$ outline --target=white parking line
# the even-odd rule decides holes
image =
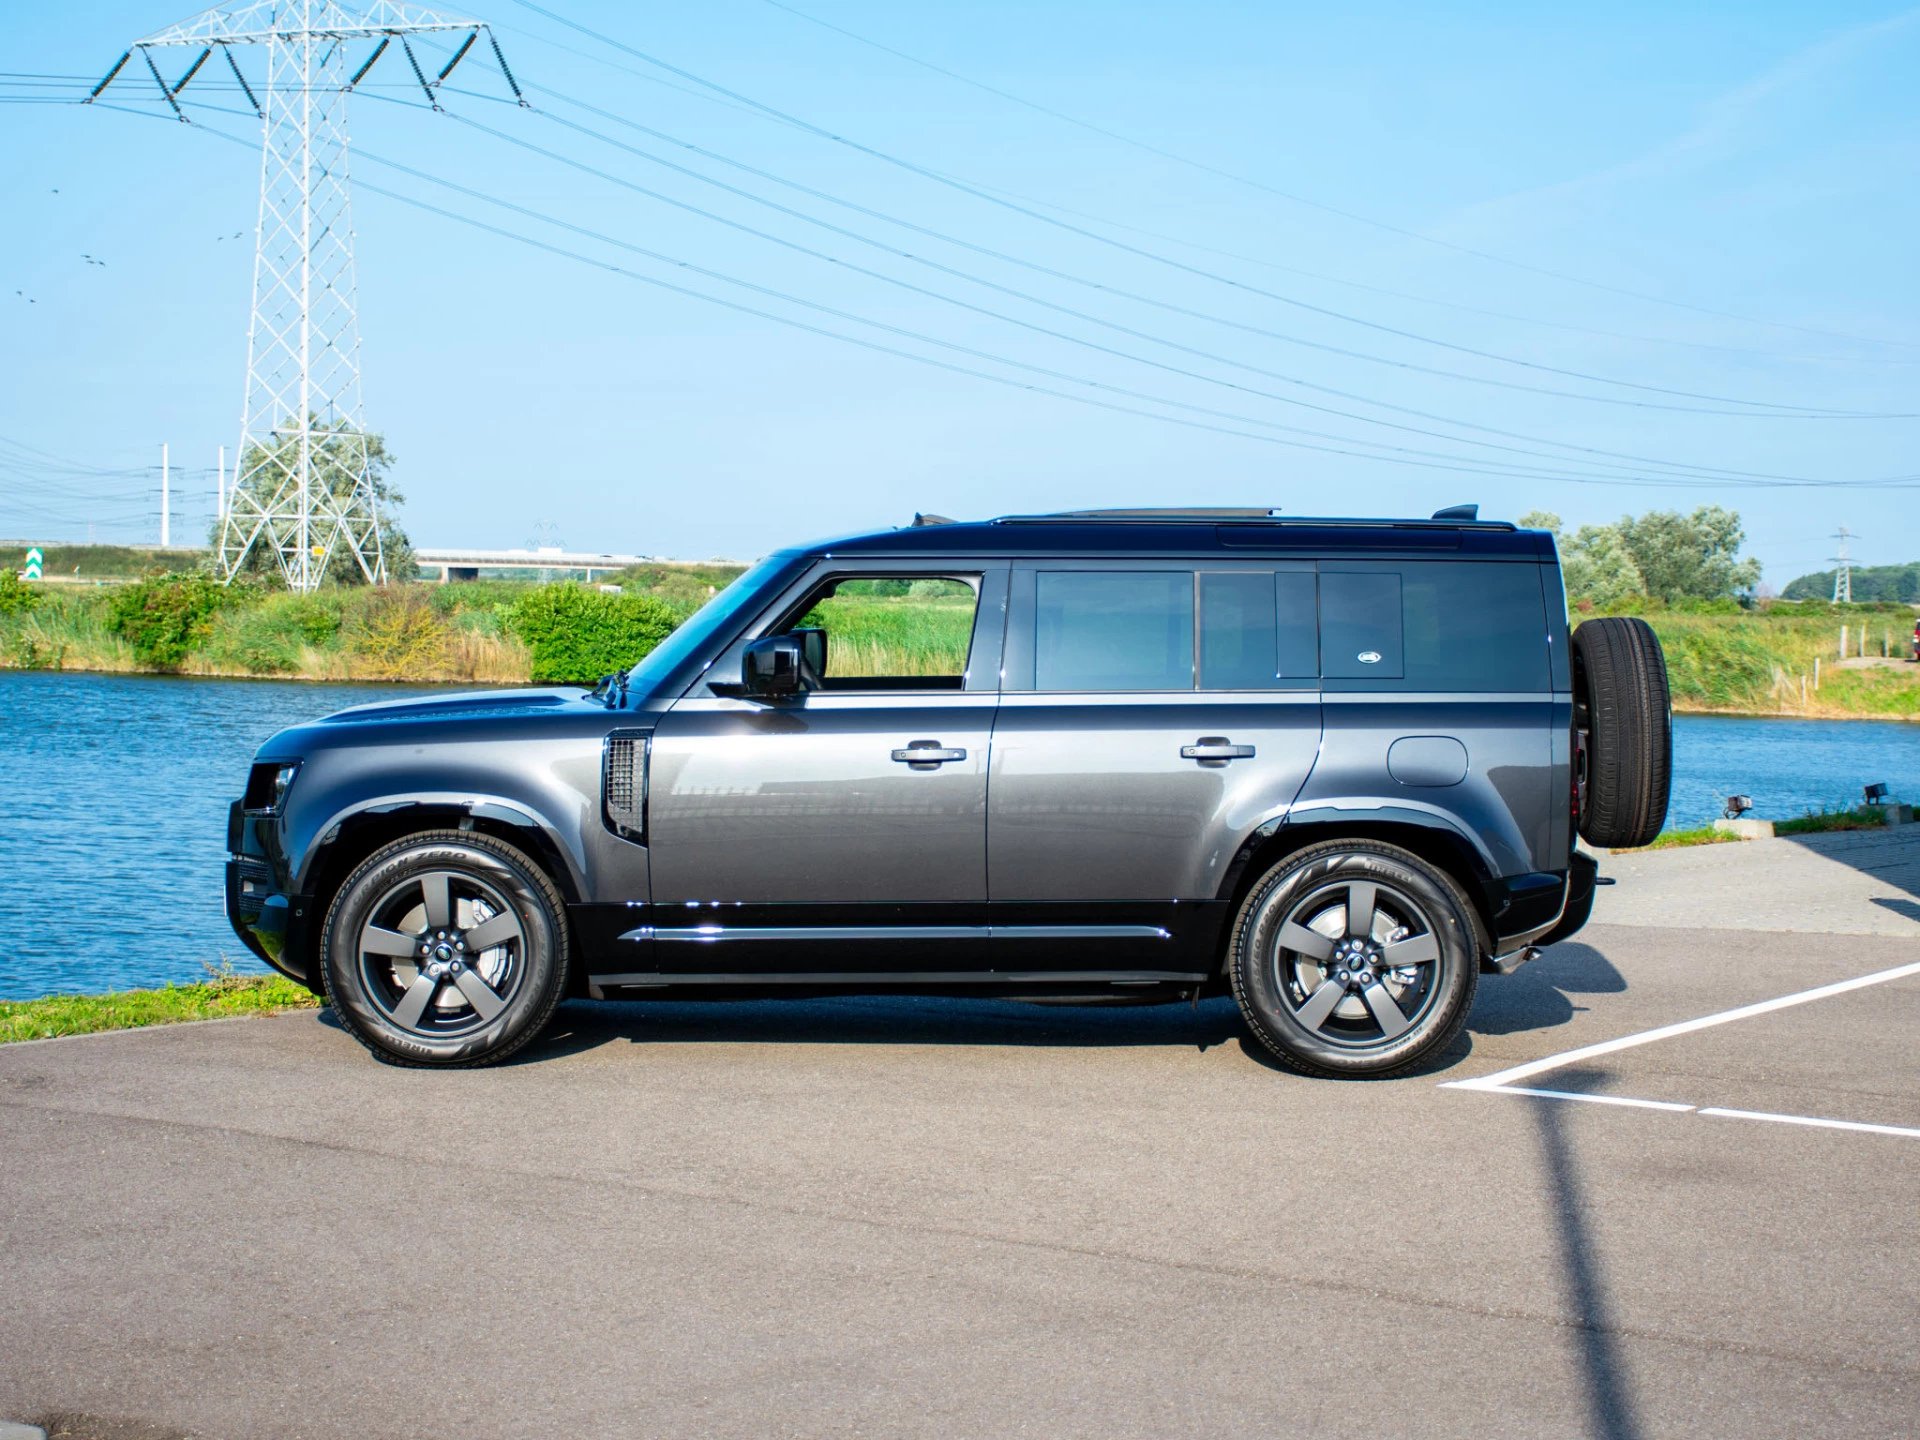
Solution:
[[[1445,1082],[1440,1087],[1726,1118],[1733,1118],[1920,1139],[1920,1129],[1888,1125],[1712,1107],[1602,1094],[1525,1087],[1516,1083],[1589,1059],[1913,975],[1920,975],[1920,963],[1913,963],[1781,997],[1563,1052],[1475,1079]]]
[[[1839,1130],[1920,1138],[1920,1129],[1869,1123],[1846,1121],[1713,1107],[1698,1109],[1697,1114],[1705,1116],[1746,1119]]]
[[[1575,1049],[1471,1080],[1448,1082],[1442,1087],[1492,1091],[1585,1060],[1878,984],[1920,973],[1918,962],[1695,1019]]]

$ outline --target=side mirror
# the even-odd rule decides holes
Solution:
[[[827,671],[827,631],[823,628],[800,628],[789,632],[801,639],[804,659],[810,670],[808,684],[817,686]]]
[[[808,663],[803,639],[799,634],[783,633],[760,638],[749,643],[745,649],[742,662],[742,689],[748,697],[759,699],[778,699],[802,694],[817,681],[817,674]]]

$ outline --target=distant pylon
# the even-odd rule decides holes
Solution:
[[[366,579],[379,583],[388,576],[363,413],[348,169],[347,97],[396,39],[434,110],[438,88],[484,33],[517,100],[526,103],[488,27],[391,0],[349,5],[336,0],[261,0],[212,9],[136,42],[91,93],[96,99],[137,53],[179,119],[181,94],[217,49],[262,121],[262,160],[246,388],[238,453],[222,508],[218,563],[227,582],[243,572],[257,549],[271,554],[291,589],[306,591],[319,585],[337,554],[348,553]],[[460,30],[467,38],[430,82],[407,37]],[[178,82],[170,87],[154,61],[154,50],[193,46],[198,52]],[[266,46],[266,76],[257,93],[234,56],[236,46]],[[364,43],[371,50],[350,69],[348,47]]]
[[[1853,536],[1843,524],[1834,536],[1838,541],[1837,554],[1834,558],[1836,566],[1833,595],[1833,603],[1851,603],[1851,565],[1848,542]]]

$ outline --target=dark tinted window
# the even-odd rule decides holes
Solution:
[[[1340,571],[1324,570],[1320,579],[1325,676],[1356,682],[1344,688],[1385,688],[1433,691],[1539,692],[1550,688],[1548,629],[1538,565],[1459,561],[1386,563]]]
[[[1268,689],[1310,686],[1318,669],[1314,574],[1310,571],[1256,572],[1203,572],[1199,577],[1200,611],[1200,686],[1205,689]]]
[[[1547,625],[1538,566],[1527,564],[1475,563],[1407,564],[1402,569],[1404,599],[1407,688],[1441,691],[1541,691],[1550,688]]]
[[[1056,571],[1036,575],[1035,688],[1042,691],[1147,690],[1191,690],[1194,683],[1194,586],[1191,571]]]
[[[1402,675],[1402,611],[1400,575],[1391,570],[1352,572],[1323,569],[1320,577],[1323,674],[1329,678],[1396,679]]]

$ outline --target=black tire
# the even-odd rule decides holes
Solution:
[[[1251,888],[1232,926],[1228,966],[1233,992],[1250,1031],[1280,1064],[1308,1076],[1379,1079],[1413,1069],[1450,1045],[1466,1022],[1476,989],[1481,945],[1470,902],[1452,877],[1404,849],[1376,841],[1354,840],[1318,844],[1281,861]],[[1369,886],[1375,900],[1370,923],[1355,935],[1356,909],[1366,895]],[[1402,965],[1394,965],[1394,946],[1401,946]]]
[[[329,909],[319,952],[327,999],[344,1026],[380,1060],[402,1066],[460,1067],[498,1063],[542,1032],[563,995],[570,957],[563,901],[549,877],[524,852],[485,834],[437,830],[408,836],[374,853],[347,878]]]
[[[1602,617],[1579,624],[1572,636],[1576,728],[1586,730],[1585,778],[1578,832],[1591,844],[1612,849],[1649,844],[1665,825],[1671,777],[1671,705],[1666,665],[1658,637],[1645,621],[1634,617]]]

